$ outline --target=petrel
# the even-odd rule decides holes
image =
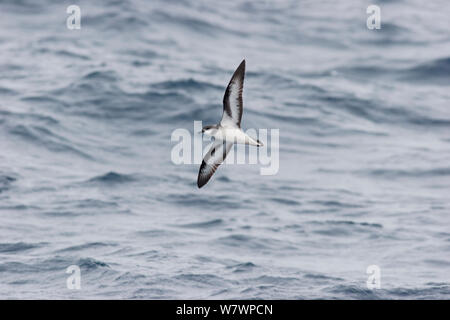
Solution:
[[[236,143],[241,144],[245,144],[259,147],[264,145],[260,141],[252,138],[242,131],[241,126],[241,122],[243,111],[243,101],[242,96],[245,71],[245,61],[244,59],[235,71],[226,89],[223,100],[223,114],[220,123],[215,125],[210,125],[203,127],[202,132],[210,136],[214,137],[214,143],[208,152],[204,157],[199,170],[197,184],[199,188],[203,187],[210,179],[220,165],[225,159],[232,146]]]

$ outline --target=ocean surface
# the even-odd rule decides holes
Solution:
[[[163,0],[141,1],[53,1],[9,0],[0,4],[0,299],[450,299],[450,1],[431,1],[249,1]],[[222,165],[204,189],[196,188],[198,164],[175,165],[171,160],[172,132],[179,127],[193,132],[194,120],[213,125],[221,118],[223,93],[232,73],[245,57],[247,70],[244,89],[243,128],[280,129],[279,170],[276,175],[260,176],[259,165]],[[81,30],[68,30],[66,8],[73,3],[81,7]],[[371,3],[381,7],[381,30],[368,30],[366,9]],[[68,289],[66,269],[73,264],[81,270],[81,289]],[[367,288],[367,267],[375,264],[380,269],[380,289]]]

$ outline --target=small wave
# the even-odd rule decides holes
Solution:
[[[384,298],[377,290],[372,290],[358,286],[354,285],[346,285],[340,284],[330,288],[330,287],[325,288],[322,290],[328,294],[331,293],[339,295],[335,298],[341,299],[344,298],[348,298],[368,300],[376,300]]]
[[[317,280],[322,281],[343,281],[345,280],[341,278],[328,276],[323,274],[312,273],[308,273],[303,276],[303,277],[309,279]]]
[[[324,102],[324,108],[334,113],[340,110],[356,117],[364,119],[377,124],[381,123],[402,124],[408,124],[417,126],[434,127],[448,127],[450,124],[450,120],[431,117],[428,115],[420,113],[410,108],[399,105],[394,106],[384,105],[384,103],[380,101],[359,98],[349,94],[341,94],[337,95],[333,94],[328,94],[326,95],[316,96],[315,99]],[[364,131],[350,131],[351,134],[360,134]],[[375,132],[370,134],[379,135],[386,135],[382,133]],[[336,131],[331,131],[332,135],[336,133]]]
[[[126,120],[132,120],[135,125],[136,122],[167,123],[171,123],[192,118],[193,114],[194,101],[189,94],[171,90],[163,92],[159,89],[154,88],[144,93],[130,93],[126,92],[119,87],[113,78],[110,80],[108,75],[95,73],[86,76],[89,80],[83,79],[74,82],[68,86],[54,91],[54,94],[60,97],[68,107],[64,111],[91,119],[113,119],[122,122]],[[74,96],[81,97],[78,99],[73,99]]]
[[[400,169],[383,169],[383,168],[368,170],[360,171],[360,173],[368,175],[375,177],[390,178],[418,178],[431,177],[450,176],[450,168],[444,167],[443,168],[421,169],[412,169],[408,170]]]
[[[74,147],[72,142],[62,136],[57,134],[48,128],[36,125],[27,126],[20,124],[12,127],[9,131],[10,134],[17,136],[30,143],[37,146],[42,146],[50,151],[57,152],[62,152],[75,154],[83,158],[89,159],[93,159],[90,155]]]
[[[66,50],[57,50],[59,51],[55,51],[55,53],[57,56],[61,56],[69,58],[74,58],[82,60],[91,60],[89,56],[88,56],[70,51]]]
[[[63,257],[61,256],[56,256],[46,259],[32,260],[26,263],[14,261],[11,261],[0,264],[0,272],[4,272],[20,274],[38,274],[42,272],[55,272],[53,271],[61,272],[61,270],[65,270],[68,266],[73,265],[77,265],[85,271],[98,269],[101,268],[110,268],[108,264],[104,262],[90,258],[83,258],[75,260],[68,256]]]
[[[38,47],[40,48],[32,49],[34,53],[41,55],[50,54],[50,55],[54,55],[58,57],[63,57],[73,59],[87,60],[91,60],[89,56],[88,56],[64,49],[60,50],[53,50],[45,47]]]
[[[266,275],[262,275],[262,276],[252,279],[251,280],[261,285],[262,284],[267,285],[282,286],[286,285],[287,286],[293,286],[297,284],[299,285],[302,283],[302,279],[297,277],[277,276]]]
[[[339,109],[347,112],[355,116],[366,119],[373,122],[382,121],[381,117],[386,116],[379,107],[375,105],[373,101],[361,99],[350,95],[333,95],[329,94],[316,97],[326,103],[326,106],[330,106],[334,109]],[[404,114],[402,111],[402,117]]]
[[[180,227],[187,228],[206,228],[215,227],[223,224],[223,220],[221,219],[214,219],[212,220],[207,221],[203,222],[193,223],[188,224],[180,225]]]
[[[247,262],[245,263],[241,263],[234,265],[226,267],[233,270],[231,271],[234,273],[240,273],[253,271],[256,267],[256,265],[251,262]]]
[[[334,237],[350,236],[356,233],[363,234],[369,237],[373,237],[374,235],[378,234],[383,227],[381,224],[373,223],[362,222],[331,220],[326,221],[311,221],[307,224],[318,226],[318,229],[312,231],[313,233],[325,236]]]
[[[52,125],[54,126],[59,125],[59,121],[50,115],[41,113],[33,113],[29,112],[25,113],[13,112],[2,110],[0,110],[0,114],[10,119],[21,121],[24,119],[30,120],[33,122],[39,122],[45,125]],[[20,100],[34,103],[39,102],[49,103],[51,101],[53,102],[54,100],[44,97],[37,96],[35,97],[29,97],[23,98]]]
[[[21,14],[29,14],[34,16],[38,14],[42,14],[43,12],[48,11],[48,6],[42,4],[46,2],[40,3],[36,3],[32,1],[4,1],[3,0],[2,5],[6,6],[2,9],[6,12]]]
[[[195,90],[199,91],[211,89],[224,90],[223,86],[218,86],[213,84],[196,80],[189,78],[190,79],[185,79],[161,82],[153,84],[152,87],[159,89],[172,90],[179,90],[190,91]]]
[[[0,272],[17,273],[29,273],[36,272],[37,268],[34,267],[21,262],[11,261],[8,262],[0,263]]]
[[[5,175],[0,175],[0,193],[9,189],[11,184],[15,181],[17,179],[11,176]]]
[[[218,177],[217,176],[216,180],[227,183],[232,181],[231,180],[229,177],[223,175]]]
[[[398,80],[422,83],[428,83],[448,85],[450,78],[450,57],[446,57],[419,64],[415,66],[406,69],[394,68],[388,68],[376,65],[360,65],[348,66],[337,68],[338,72],[343,74],[352,76],[361,79],[366,79],[367,75],[371,77],[387,78],[388,76],[391,81]]]
[[[16,243],[0,243],[0,253],[16,253],[18,252],[25,251],[40,247],[46,243],[30,243],[18,242]]]
[[[80,245],[72,246],[62,249],[61,249],[56,252],[65,252],[80,251],[90,249],[94,249],[106,247],[114,246],[118,245],[113,243],[95,242],[91,242],[89,243],[84,244]]]
[[[72,201],[68,202],[70,205],[74,204],[74,207],[82,209],[89,208],[116,208],[118,207],[118,203],[113,201],[104,201],[97,199],[93,199],[87,198],[89,199],[81,199],[76,201]]]
[[[312,221],[311,224],[318,224],[339,225],[358,226],[368,227],[377,228],[382,228],[382,225],[377,223],[358,222],[350,221],[346,221],[330,220],[329,220],[321,222],[322,221]]]
[[[106,11],[105,13],[97,14],[90,14],[83,17],[84,24],[90,26],[98,28],[107,31],[126,32],[127,30],[131,32],[136,33],[139,29],[144,28],[148,28],[149,26],[148,18],[146,19],[138,15],[131,12],[126,12],[126,10],[122,10],[117,12]],[[130,3],[127,2],[129,6]]]
[[[107,263],[91,258],[81,258],[77,263],[78,266],[85,269],[90,270],[101,268],[110,268],[110,267]]]
[[[130,297],[131,300],[140,299],[154,300],[161,299],[171,299],[171,297],[175,296],[177,292],[177,291],[165,288],[140,288],[136,290],[135,290],[131,296]]]
[[[114,82],[118,80],[118,76],[116,72],[111,70],[108,70],[104,71],[94,71],[90,72],[82,77],[82,80],[93,81],[99,81]]]
[[[138,129],[131,132],[132,135],[139,137],[146,137],[153,136],[157,134],[157,131],[146,128],[147,129]]]
[[[398,288],[387,290],[387,294],[392,297],[396,298],[411,299],[448,299],[450,292],[450,285],[447,283],[441,284],[431,283],[424,287],[414,288]]]
[[[132,175],[122,174],[117,173],[112,171],[105,174],[98,176],[92,178],[88,180],[88,182],[93,183],[112,184],[116,184],[132,182],[136,181],[136,177]]]
[[[135,233],[139,236],[146,237],[155,237],[159,238],[170,237],[174,235],[174,232],[172,231],[169,232],[168,230],[156,229],[152,229],[150,230],[146,230],[138,231]]]
[[[126,272],[121,274],[114,279],[114,281],[120,282],[121,284],[125,284],[134,283],[137,281],[141,281],[146,278],[146,276],[142,274],[135,274],[130,272]]]
[[[371,78],[372,77],[385,77],[393,74],[394,70],[387,68],[375,65],[357,65],[353,66],[347,66],[335,69],[340,73],[345,75],[349,75],[353,77],[362,79],[366,79],[369,74]]]
[[[445,57],[424,63],[403,71],[400,79],[409,81],[422,82],[446,85],[450,84],[450,57]]]
[[[301,205],[301,203],[295,200],[282,198],[277,197],[275,198],[270,198],[270,200],[279,204],[281,204],[289,206],[297,206]]]
[[[222,287],[227,285],[224,279],[216,275],[212,274],[200,274],[186,273],[173,277],[177,280],[180,280],[184,283],[191,283],[192,286],[197,287],[214,286],[218,286]]]
[[[83,102],[88,99],[85,97],[90,97],[90,99],[94,99],[97,97],[101,97],[105,100],[108,96],[111,100],[120,99],[122,91],[118,88],[117,83],[120,78],[116,72],[112,70],[96,70],[88,73],[74,81],[67,86],[53,90],[49,94],[53,97],[58,97],[72,107],[76,106],[80,99],[74,99],[74,97],[82,97],[81,100]]]
[[[425,263],[438,267],[446,268],[450,267],[450,260],[426,259],[428,260],[424,260]]]
[[[383,32],[371,32],[368,28],[363,38],[358,41],[365,44],[370,44],[378,46],[417,46],[426,45],[427,41],[419,40],[419,37],[413,35],[414,32],[410,29],[391,22],[383,22],[381,28]]]
[[[145,59],[155,58],[159,55],[154,51],[152,50],[145,48],[147,49],[127,49],[120,51],[121,53],[135,57]]]
[[[29,205],[17,204],[19,205],[1,206],[0,205],[0,209],[7,210],[29,210],[34,209],[32,210],[37,210],[41,209],[41,208],[37,206],[33,206]]]
[[[249,250],[247,249],[256,250],[270,250],[268,249],[277,250],[282,250],[287,249],[287,244],[281,241],[269,238],[264,238],[241,234],[234,234],[229,236],[223,237],[216,239],[216,242],[220,244],[228,247],[239,248],[243,250]]]
[[[17,92],[11,89],[3,87],[0,87],[0,95],[14,95],[18,94]]]
[[[16,64],[11,64],[5,63],[7,64],[2,64],[0,67],[0,72],[5,73],[17,71],[21,71],[24,70],[24,67],[20,65]]]
[[[211,23],[204,19],[191,16],[183,15],[176,15],[160,10],[155,10],[153,13],[154,19],[156,19],[160,22],[164,24],[171,24],[180,27],[185,32],[189,32],[189,31],[213,37],[218,35],[220,33],[225,34],[229,34],[244,37],[248,35],[244,30],[233,29],[220,25],[218,20],[216,23]]]
[[[189,206],[196,207],[198,206],[203,207],[208,206],[208,208],[220,208],[235,209],[242,208],[243,204],[239,201],[230,196],[211,196],[207,198],[197,193],[190,193],[186,194],[176,194],[169,196],[173,203],[184,206]]]
[[[80,215],[82,214],[78,212],[73,210],[56,210],[52,211],[44,211],[42,214],[49,217],[60,217],[64,218],[71,217],[75,217]]]
[[[316,204],[321,205],[325,207],[347,208],[361,208],[364,206],[357,204],[347,203],[339,201],[333,200],[315,200],[310,202]]]

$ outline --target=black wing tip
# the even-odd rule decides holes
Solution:
[[[238,76],[243,76],[245,73],[245,67],[246,63],[244,58],[242,61],[237,68],[236,68],[234,73],[232,77],[232,80]]]
[[[197,183],[197,185],[199,189],[203,187],[206,183],[206,182],[198,180]]]
[[[242,68],[244,72],[245,70],[245,68],[246,62],[244,58],[236,70],[241,70]]]
[[[202,177],[202,169],[206,164],[203,160],[202,163],[199,169],[199,171],[197,181],[197,185],[199,189],[203,187],[209,180],[210,179],[204,179],[206,178]]]

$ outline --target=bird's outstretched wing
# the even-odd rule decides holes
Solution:
[[[223,126],[232,126],[240,128],[240,125],[243,112],[243,101],[242,97],[243,87],[245,72],[245,61],[244,59],[234,73],[227,87],[223,100],[223,113],[222,118],[220,124]]]
[[[228,142],[224,140],[215,140],[213,145],[203,159],[202,163],[200,167],[198,177],[197,184],[199,188],[203,187],[210,179],[220,165],[225,159],[233,144],[233,142]]]

